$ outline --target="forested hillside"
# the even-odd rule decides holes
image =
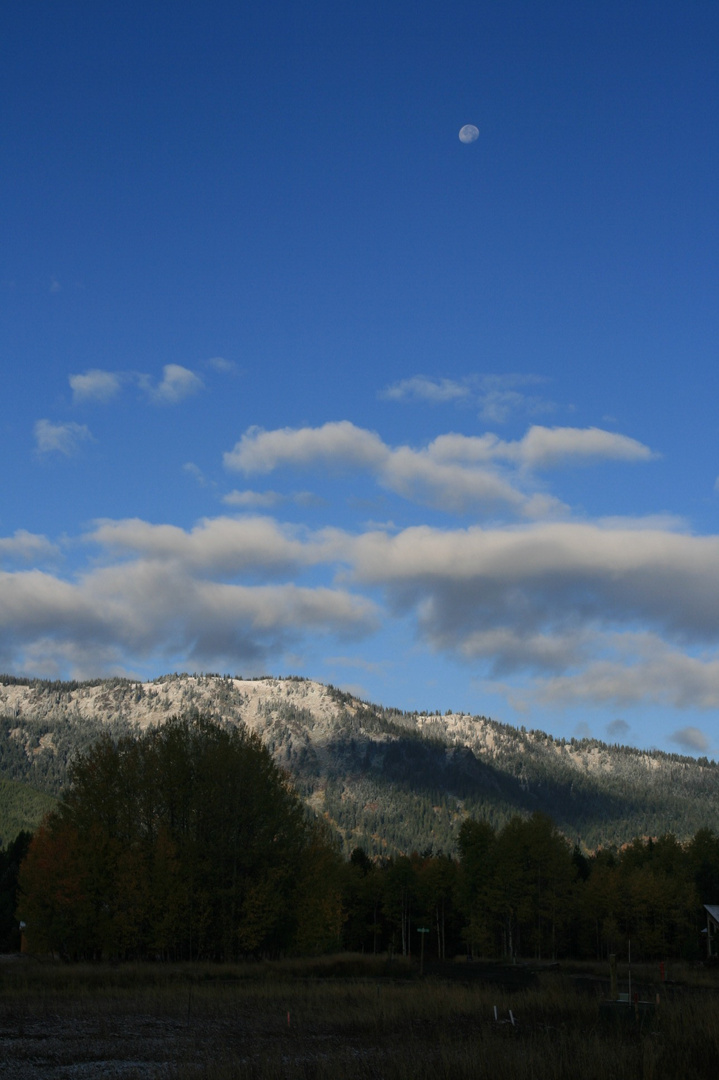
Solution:
[[[22,830],[31,828],[50,810],[55,806],[56,799],[45,792],[38,791],[26,783],[9,780],[0,780],[0,848],[8,845]]]
[[[455,851],[459,827],[466,816],[485,819],[499,829],[516,813],[546,812],[566,836],[588,849],[671,832],[684,840],[705,826],[719,831],[719,766],[714,762],[585,740],[558,740],[542,732],[519,730],[478,716],[407,713],[362,702],[331,687],[296,678],[244,680],[211,675],[170,675],[146,684],[119,679],[80,683],[56,683],[0,677],[0,779],[15,781],[55,797],[66,783],[68,763],[105,732],[115,738],[165,721],[174,715],[200,713],[212,718],[244,724],[264,741],[314,812],[325,817],[341,834],[346,851],[360,844],[369,854],[433,850]],[[0,803],[0,835],[6,843],[13,828],[37,824],[39,806],[26,818],[3,819]]]

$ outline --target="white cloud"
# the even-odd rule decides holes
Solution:
[[[92,368],[83,374],[70,374],[69,379],[75,404],[90,401],[106,402],[117,396],[124,384],[131,383],[137,385],[146,394],[150,401],[156,404],[173,405],[197,393],[205,387],[199,375],[181,365],[172,363],[164,365],[162,377],[159,382],[147,373],[110,371]],[[225,372],[235,369],[233,364],[216,357],[207,365]]]
[[[380,392],[379,396],[385,400],[407,401],[420,400],[436,403],[443,403],[451,401],[465,400],[471,396],[472,392],[468,383],[447,379],[434,379],[419,375],[395,383]]]
[[[54,423],[46,419],[39,419],[34,426],[34,433],[36,441],[36,450],[41,454],[59,453],[65,456],[71,456],[77,452],[81,443],[92,439],[92,435],[88,427],[74,422]]]
[[[180,365],[172,363],[163,366],[163,379],[158,383],[154,383],[149,375],[138,375],[138,381],[154,403],[169,405],[176,404],[188,397],[194,395],[203,388],[202,380],[192,371]]]
[[[258,427],[250,428],[230,452],[224,454],[224,463],[227,468],[248,473],[267,473],[281,466],[305,466],[319,463],[329,467],[363,467],[378,468],[388,456],[389,450],[377,434],[355,426],[350,421],[328,422],[318,428],[264,430]]]
[[[18,574],[12,583],[0,574],[0,652],[22,662],[24,647],[43,642],[46,656],[86,648],[105,655],[105,663],[135,663],[180,654],[199,666],[219,663],[236,665],[274,655],[291,641],[315,633],[352,637],[369,631],[375,618],[371,602],[339,590],[324,588],[302,588],[291,583],[255,586],[199,581],[158,563],[138,561],[125,566],[96,571],[74,585],[50,580],[21,580]]]
[[[480,418],[488,422],[504,423],[512,412],[523,412],[530,415],[554,411],[555,407],[553,403],[533,394],[527,394],[520,388],[544,384],[546,380],[540,376],[517,373],[468,376],[458,380],[417,375],[392,384],[379,392],[380,399],[394,401],[422,401],[434,404],[455,403],[473,405],[478,408]]]
[[[213,357],[206,361],[206,365],[218,372],[226,374],[235,373],[237,370],[237,366],[235,362],[221,357]]]
[[[466,663],[484,678],[520,677],[510,690],[520,700],[556,707],[590,703],[621,708],[650,702],[683,710],[719,708],[719,537],[697,537],[651,525],[556,522],[513,527],[444,530],[422,526],[398,531],[380,527],[357,535],[336,529],[307,530],[264,516],[202,518],[191,530],[137,519],[101,521],[83,539],[98,551],[88,569],[72,580],[38,570],[0,573],[0,662],[17,671],[32,658],[50,668],[87,672],[90,658],[105,672],[180,657],[197,666],[231,668],[262,661],[317,635],[357,636],[395,618],[411,619],[425,645]],[[42,558],[53,553],[46,538],[20,532],[0,540],[0,556]],[[610,734],[626,734],[617,721]],[[381,612],[371,595],[384,598]],[[302,586],[306,573],[316,585]]]
[[[409,500],[453,513],[506,510],[525,518],[563,515],[567,509],[559,500],[543,492],[526,490],[532,468],[565,463],[578,464],[609,458],[644,462],[653,456],[649,448],[630,438],[593,428],[588,429],[532,427],[522,440],[507,442],[490,433],[479,436],[443,434],[421,449],[388,446],[376,433],[342,420],[314,428],[265,430],[251,427],[224,457],[225,467],[246,473],[268,473],[283,466],[367,469],[380,485]],[[514,480],[507,475],[507,466],[516,470]]]
[[[490,470],[437,462],[427,453],[414,451],[407,447],[400,447],[389,454],[379,476],[381,484],[406,499],[454,513],[465,513],[469,507],[482,507],[487,510],[509,509],[521,514],[526,512],[533,517],[531,501],[527,496]],[[542,502],[540,513],[551,512],[550,502]]]
[[[40,636],[20,646],[5,649],[0,635],[0,666],[5,670],[15,670],[19,673],[31,672],[46,678],[62,679],[67,677],[67,672],[71,672],[74,679],[96,679],[99,673],[107,677],[118,676],[135,676],[137,671],[127,667],[121,651],[110,643],[102,644],[94,640],[58,640],[56,634]]]
[[[719,643],[719,538],[677,534],[653,528],[608,528],[595,524],[561,522],[530,525],[523,528],[442,530],[421,526],[392,535],[377,530],[352,539],[348,556],[353,582],[383,590],[391,610],[415,617],[419,634],[432,648],[481,665],[493,675],[539,673],[531,691],[539,701],[567,704],[585,700],[619,704],[660,701],[677,706],[716,707],[719,703],[719,662],[711,651],[707,657],[695,658],[688,650],[692,645],[715,649]]]
[[[132,555],[167,564],[173,562],[182,567],[189,573],[213,577],[250,573],[255,577],[277,576],[296,572],[301,568],[334,560],[341,552],[336,533],[328,530],[313,534],[299,528],[281,527],[272,518],[255,516],[202,519],[190,532],[173,525],[154,525],[140,519],[99,522],[86,539],[99,545],[115,555]]]
[[[565,427],[552,429],[534,425],[517,445],[517,459],[524,465],[534,468],[546,468],[561,464],[580,464],[594,460],[620,460],[630,462],[648,461],[657,456],[646,446],[633,438],[594,427],[583,429]]]
[[[196,666],[239,666],[276,657],[288,644],[317,634],[349,639],[370,631],[376,625],[377,607],[365,597],[331,586],[302,587],[294,581],[263,582],[262,578],[292,574],[321,560],[332,561],[334,538],[320,536],[296,539],[265,518],[206,520],[188,533],[173,526],[154,526],[139,520],[101,523],[87,539],[101,546],[106,565],[97,567],[70,581],[37,570],[0,574],[0,654],[6,666],[20,670],[30,657],[42,656],[45,667],[73,665],[73,671],[85,670],[88,657],[94,659],[96,673],[181,655]]]
[[[68,377],[73,394],[73,399],[75,403],[94,400],[94,401],[107,402],[118,394],[120,390],[122,379],[119,373],[97,369],[92,369],[82,374],[72,374]]]
[[[714,710],[719,706],[719,655],[715,648],[704,655],[696,656],[676,648],[656,635],[628,633],[607,635],[595,641],[595,651],[599,653],[603,643],[609,656],[590,661],[581,669],[545,679],[537,679],[530,689],[534,699],[544,705],[567,707],[590,703],[602,706],[632,707],[643,703],[683,710],[689,709]]]
[[[342,591],[343,604],[366,603],[361,594],[368,588],[382,590],[391,613],[414,618],[420,637],[434,649],[448,653],[497,677],[507,674],[529,676],[533,700],[555,705],[589,702],[624,706],[651,701],[679,707],[716,708],[719,703],[719,659],[712,650],[719,646],[719,537],[700,537],[648,527],[559,522],[511,528],[445,530],[417,526],[393,534],[379,529],[354,536],[339,530],[310,531],[281,525],[267,517],[203,519],[191,531],[137,520],[101,522],[87,538],[100,545],[112,565],[103,574],[118,581],[115,596],[137,594],[131,605],[141,622],[150,618],[140,597],[146,594],[160,613],[178,603],[173,591],[182,586],[186,598],[206,594],[205,585],[219,588],[218,604],[248,603],[265,581],[297,575],[312,567],[341,575],[355,592]],[[243,579],[243,593],[226,592],[236,579]],[[692,655],[690,643],[710,650],[704,655]]]
[[[437,437],[428,447],[429,456],[439,461],[453,461],[467,463],[481,463],[504,462],[528,469],[545,468],[561,465],[581,465],[603,460],[622,460],[630,463],[649,461],[657,456],[646,446],[633,438],[596,428],[550,428],[534,425],[519,441],[505,441],[490,433],[479,436],[468,436],[452,433]]]
[[[0,572],[0,640],[4,644],[21,643],[23,639],[31,641],[42,635],[57,635],[78,642],[91,639],[102,627],[102,613],[93,611],[93,606],[77,587],[43,571],[34,569],[20,572]]]
[[[698,727],[688,726],[675,731],[670,737],[672,742],[687,750],[704,754],[710,747],[710,741],[707,737]]]
[[[508,456],[504,448],[511,445],[502,441],[494,433],[486,433],[480,436],[468,436],[456,433],[449,433],[437,437],[427,445],[427,453],[434,460],[438,462],[453,462],[459,464],[478,465],[490,465],[497,457]]]
[[[38,559],[43,559],[56,556],[58,552],[57,547],[48,540],[45,536],[31,533],[20,528],[10,537],[0,537],[0,558],[27,561]]]
[[[489,507],[508,506],[521,513],[528,499],[508,482],[488,471],[434,461],[426,451],[416,451],[408,447],[390,448],[375,433],[358,427],[348,421],[324,424],[321,428],[285,429],[266,431],[256,428],[249,429],[224,460],[227,467],[248,473],[266,473],[283,466],[309,467],[317,464],[331,469],[343,467],[365,468],[374,474],[381,485],[406,498],[451,511],[462,512],[471,506],[485,505]]]

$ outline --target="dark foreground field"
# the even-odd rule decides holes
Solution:
[[[465,965],[468,982],[436,972],[419,979],[416,967],[345,958],[225,967],[108,966],[72,967],[21,959],[0,961],[0,1079],[51,1080],[88,1077],[199,1080],[357,1077],[396,1080],[487,1078],[494,1080],[628,1080],[715,1080],[719,1072],[719,976],[702,970],[672,969],[669,987],[659,987],[655,968],[633,971],[643,999],[663,995],[657,1010],[640,1028],[600,1019],[600,1000],[606,996],[605,968],[574,967],[507,971],[488,965]]]

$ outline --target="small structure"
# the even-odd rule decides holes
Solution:
[[[719,951],[719,905],[710,905],[704,904],[707,917],[707,957],[710,958],[717,955]]]

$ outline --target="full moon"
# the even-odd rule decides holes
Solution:
[[[466,124],[459,130],[459,140],[463,143],[468,144],[476,141],[479,135],[479,131],[477,127],[471,124]]]

